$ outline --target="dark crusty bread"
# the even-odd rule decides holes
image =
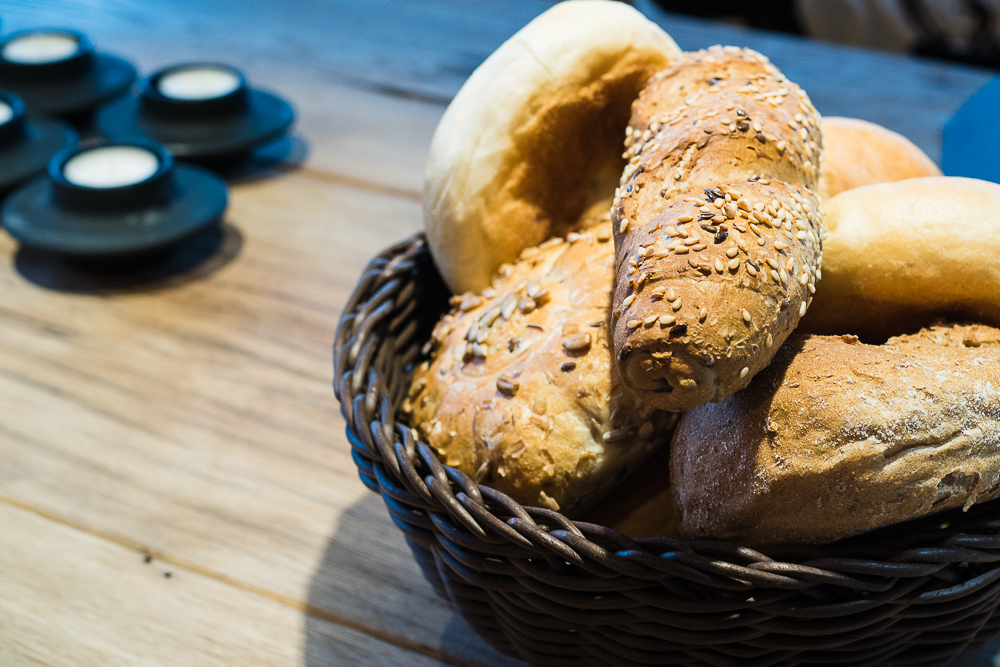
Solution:
[[[899,336],[880,346],[864,345],[852,336],[837,337],[793,335],[751,386],[722,403],[703,406],[683,414],[672,443],[671,479],[682,515],[682,529],[686,537],[731,540],[742,544],[823,543],[943,509],[967,506],[1000,496],[1000,330],[978,325],[928,328],[915,335]]]
[[[432,359],[418,367],[404,411],[410,414],[410,422],[447,463],[523,503],[572,513],[591,505],[668,441],[677,416],[640,405],[615,381],[607,330],[614,264],[609,220],[595,223],[593,214],[584,216],[582,231],[525,250],[517,263],[503,265],[492,286],[479,295],[467,294],[453,298],[454,308],[434,330]]]
[[[805,93],[756,52],[742,49],[718,47],[688,54],[652,79],[634,104],[625,157],[629,159],[612,209],[617,255],[617,286],[614,298],[614,344],[624,383],[640,400],[667,410],[678,411],[724,399],[747,384],[767,363],[807,309],[820,271],[823,231],[822,211],[814,194],[821,151],[820,119]]]

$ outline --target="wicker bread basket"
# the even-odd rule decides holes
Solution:
[[[381,495],[431,585],[452,603],[477,633],[498,649],[537,665],[894,665],[944,665],[966,650],[978,647],[1000,628],[1000,504],[994,502],[897,525],[823,548],[773,550],[766,554],[728,543],[629,538],[602,526],[568,520],[556,511],[523,506],[440,462],[433,451],[395,417],[408,388],[408,377],[434,322],[446,308],[448,294],[431,261],[422,235],[383,250],[366,268],[340,319],[334,347],[335,387],[362,482]]]

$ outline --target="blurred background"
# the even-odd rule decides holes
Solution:
[[[758,0],[752,3],[739,0],[718,0],[708,3],[696,3],[680,0],[647,0],[633,3],[638,6],[651,1],[666,11],[736,24],[878,50],[903,52],[996,69],[1000,67],[1000,24],[1000,0]]]

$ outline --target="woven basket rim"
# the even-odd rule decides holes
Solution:
[[[763,605],[793,591],[804,592],[819,588],[876,597],[903,579],[924,580],[938,578],[940,585],[921,592],[914,604],[937,603],[964,597],[1000,579],[1000,566],[961,580],[943,573],[956,564],[1000,562],[1000,500],[976,505],[968,512],[952,510],[897,524],[825,546],[754,549],[726,542],[677,540],[668,538],[631,538],[609,528],[567,518],[554,510],[523,506],[499,491],[477,483],[459,470],[441,463],[430,446],[421,441],[416,431],[396,421],[396,411],[405,393],[397,374],[418,360],[422,344],[414,315],[420,309],[415,298],[433,265],[422,233],[384,249],[367,265],[341,316],[334,342],[334,390],[347,424],[346,431],[361,479],[369,488],[382,494],[390,509],[413,514],[442,540],[448,565],[460,572],[471,569],[463,560],[473,551],[492,554],[498,559],[523,559],[525,554],[548,561],[554,570],[545,576],[559,578],[558,570],[568,564],[575,567],[573,574],[565,574],[577,590],[613,590],[616,576],[655,581],[672,577],[725,594],[721,599],[697,601],[705,611],[726,609],[726,595],[741,597],[740,609],[748,606],[743,593],[761,594],[755,604]]]

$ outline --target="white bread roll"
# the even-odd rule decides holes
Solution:
[[[649,78],[681,54],[668,34],[627,5],[609,0],[574,0],[559,4],[540,15],[493,53],[469,78],[446,111],[434,135],[427,164],[424,194],[425,226],[432,254],[449,287],[456,293],[486,289],[500,264],[514,261],[524,248],[534,246],[553,236],[565,236],[590,202],[612,195],[624,165],[621,144],[633,100]]]
[[[819,185],[819,194],[826,199],[844,191],[871,184],[897,181],[910,178],[940,176],[941,172],[935,163],[918,147],[905,137],[874,123],[858,119],[842,117],[823,117],[822,122],[824,152],[822,161],[823,167]]]
[[[824,202],[828,235],[825,241],[822,271],[812,307],[800,324],[799,331],[829,334],[853,334],[874,342],[904,332],[913,332],[939,318],[1000,326],[1000,185],[975,179],[952,177],[929,177],[865,186],[842,193]]]

